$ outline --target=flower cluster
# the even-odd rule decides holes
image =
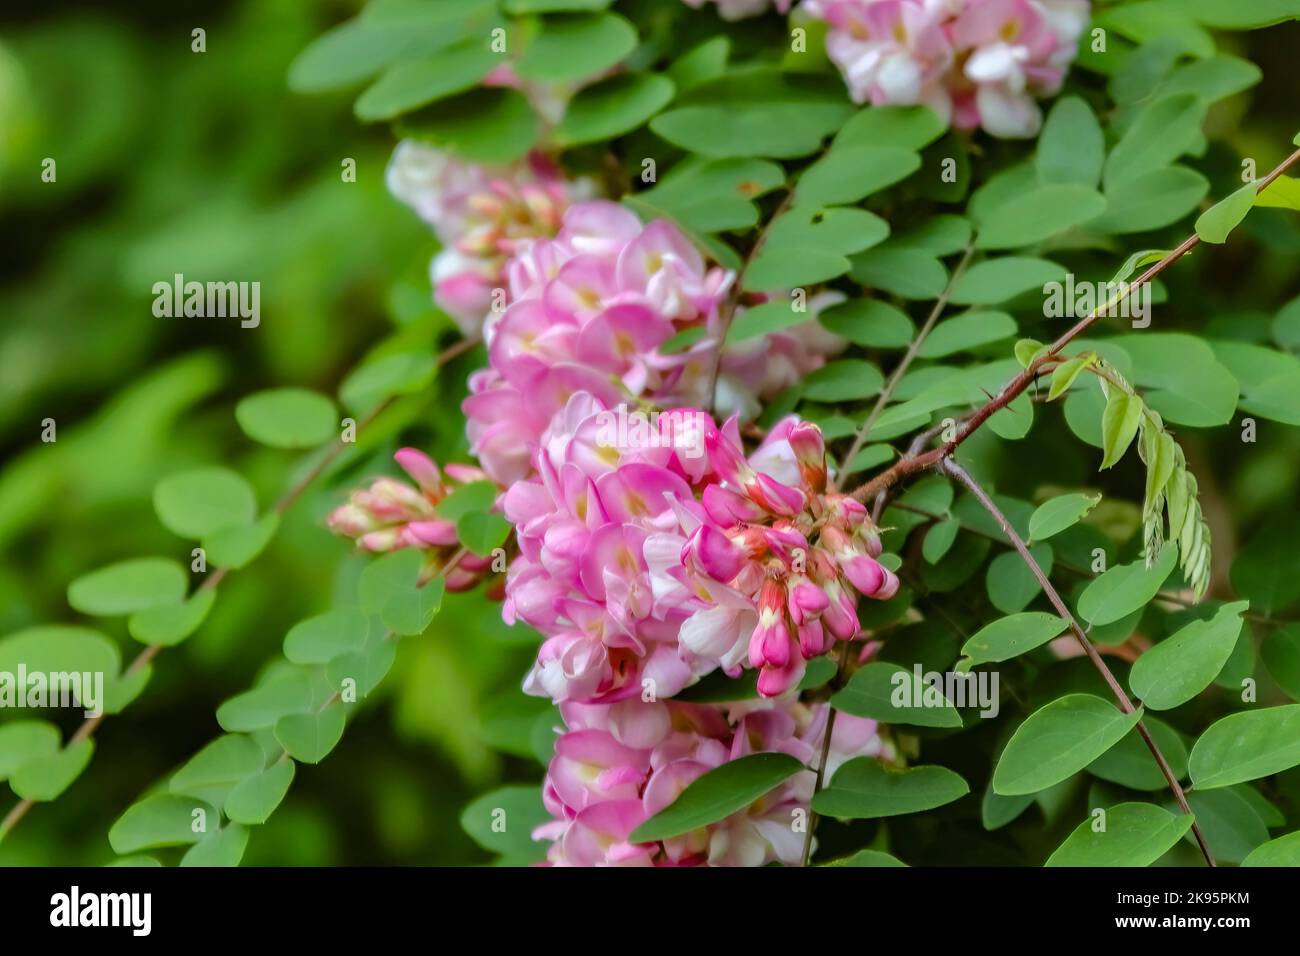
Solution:
[[[386,477],[359,491],[329,517],[330,526],[372,551],[420,547],[429,568],[446,567],[453,551],[463,556],[448,574],[448,588],[470,587],[484,576],[488,562],[456,550],[456,528],[436,512],[454,483],[491,480],[504,489],[497,505],[516,529],[518,550],[504,580],[504,616],[534,626],[544,638],[524,690],[558,703],[564,721],[544,793],[554,820],[537,830],[554,864],[757,865],[799,861],[813,776],[803,771],[750,807],[702,830],[662,842],[632,843],[629,835],[703,773],[756,751],[782,752],[815,767],[829,710],[800,703],[795,689],[808,661],[828,652],[835,641],[858,638],[857,597],[889,598],[898,582],[876,558],[881,546],[867,511],[853,500],[827,491],[825,454],[819,429],[793,419],[782,421],[748,457],[738,424],[845,345],[816,322],[819,310],[844,298],[834,291],[812,295],[802,325],[721,348],[730,321],[765,298],[732,299],[733,272],[709,265],[677,227],[663,220],[645,224],[618,203],[582,200],[582,187],[563,183],[540,159],[510,170],[486,171],[405,142],[390,167],[390,186],[436,228],[446,247],[433,266],[437,300],[488,345],[488,367],[473,374],[464,408],[471,447],[482,467],[436,466],[425,455],[405,448],[396,457],[416,487]],[[738,677],[746,667],[757,669],[758,699],[726,707],[688,703],[672,698],[711,671]],[[849,717],[836,725],[827,769],[852,756],[893,753],[873,722]],[[722,426],[702,410],[714,399],[729,416]]]
[[[492,478],[506,485],[529,476],[540,438],[574,392],[587,391],[607,404],[647,402],[660,407],[705,404],[721,331],[721,311],[735,274],[706,264],[699,252],[674,224],[661,219],[644,226],[634,214],[616,203],[594,200],[569,207],[556,237],[521,244],[506,268],[509,306],[486,323],[490,365],[470,378],[471,395],[464,404],[472,450]],[[787,387],[824,362],[826,351],[842,344],[810,328],[801,328],[765,340],[776,358],[769,362],[763,342],[724,352],[718,391],[722,408],[755,411],[758,399]],[[675,351],[660,348],[677,334],[699,328],[706,334],[697,344]],[[812,311],[805,326],[816,327]]]
[[[727,762],[757,752],[787,753],[815,770],[826,728],[828,707],[781,701],[748,702],[722,707],[668,701],[646,702],[636,698],[606,706],[566,704],[560,708],[567,729],[558,739],[543,791],[544,804],[554,819],[538,828],[534,837],[553,841],[548,856],[551,865],[761,866],[771,862],[797,864],[801,858],[814,773],[802,771],[746,809],[700,829],[660,842],[634,843],[629,839],[636,827],[671,804],[684,789],[703,774]],[[893,748],[878,732],[874,721],[840,714],[833,729],[826,770],[828,777],[850,756],[871,756],[892,760]]]
[[[826,491],[825,451],[819,429],[791,418],[778,424],[749,459],[745,458],[735,417],[719,429],[707,414],[688,408],[662,413],[651,439],[631,445],[615,426],[625,409],[610,410],[589,393],[577,393],[547,433],[536,460],[537,476],[511,484],[503,499],[505,515],[516,527],[521,554],[508,571],[506,615],[534,626],[546,639],[524,689],[561,702],[615,701],[646,692],[669,697],[718,667],[736,677],[746,664],[759,669],[758,692],[768,697],[784,694],[802,678],[806,662],[859,635],[857,596],[887,599],[897,591],[897,578],[878,560],[880,541],[866,508],[850,497]]]
[[[926,105],[958,129],[980,128],[996,137],[1019,138],[1035,136],[1042,122],[1036,100],[1058,92],[1089,18],[1089,0],[805,0],[799,11],[827,24],[826,52],[842,72],[853,100],[874,105]],[[761,13],[770,5],[764,0],[717,0],[720,14],[729,20]],[[776,3],[778,12],[785,13],[789,4]],[[685,0],[692,6],[700,6],[703,0]]]
[[[388,167],[387,178],[390,191],[432,226],[443,247],[430,265],[436,303],[455,320],[467,337],[478,334],[493,305],[494,290],[504,287],[505,264],[524,240],[553,235],[559,227],[564,209],[575,199],[588,197],[592,190],[587,182],[567,183],[540,154],[507,168],[490,169],[470,164],[438,150],[407,140],[398,145]]]
[[[447,566],[460,549],[456,524],[438,516],[436,508],[456,487],[485,480],[487,476],[478,468],[449,463],[442,471],[427,455],[413,448],[402,448],[393,457],[414,483],[415,487],[394,478],[382,477],[374,480],[368,488],[353,491],[347,502],[330,513],[326,521],[330,529],[357,541],[359,547],[370,552],[386,552],[404,548],[423,549],[426,553],[425,576]],[[481,581],[490,569],[491,559],[463,552],[445,575],[448,591],[470,590]]]

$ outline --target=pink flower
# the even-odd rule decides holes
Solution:
[[[554,819],[533,831],[535,839],[553,841],[547,857],[551,865],[760,866],[770,862],[797,864],[801,859],[815,770],[828,717],[825,704],[808,706],[791,701],[750,701],[725,707],[634,699],[607,705],[561,705],[566,730],[558,737],[543,792],[543,802]],[[730,761],[763,751],[790,754],[809,767],[740,811],[697,830],[654,843],[633,843],[635,828],[672,804],[688,786],[706,773]],[[888,762],[897,759],[893,747],[872,721],[839,714],[829,753],[828,774],[852,757],[871,756]]]
[[[428,456],[414,448],[402,448],[393,457],[414,483],[415,487],[394,478],[377,478],[368,488],[352,491],[347,502],[330,513],[326,520],[331,531],[355,539],[361,549],[372,552],[384,552],[406,548],[422,549],[427,555],[425,578],[443,566],[460,550],[456,524],[440,517],[435,508],[459,485],[486,480],[486,476],[477,468],[455,464],[446,465],[444,474]],[[466,590],[475,586],[490,568],[491,559],[463,552],[446,576],[447,589],[453,591]]]
[[[451,315],[466,335],[477,335],[493,304],[493,291],[504,286],[506,262],[524,240],[553,235],[559,227],[563,210],[574,200],[591,194],[589,182],[567,183],[550,163],[537,155],[511,167],[493,169],[466,163],[449,154],[406,140],[397,146],[387,171],[389,190],[430,224],[445,248],[432,261],[430,272],[437,304]]]
[[[1059,90],[1090,14],[1089,0],[808,0],[801,9],[829,24],[827,55],[840,67],[854,101],[876,105],[926,105],[959,129],[981,128],[996,137],[1019,138],[1034,136],[1041,125],[1041,112],[1034,99],[1054,95]]]

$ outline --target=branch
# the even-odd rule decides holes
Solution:
[[[342,455],[349,445],[339,438],[313,467],[288,490],[273,506],[272,511],[280,516],[286,513],[315,481]],[[32,807],[33,800],[21,799],[0,822],[0,842],[15,828]],[[124,672],[124,676],[131,676],[150,665],[163,649],[165,645],[151,645],[146,647],[133,659]],[[441,367],[476,346],[480,340],[476,338],[465,338],[444,350],[436,359],[436,367]],[[102,713],[97,716],[85,719],[65,746],[72,746],[93,736],[107,714]],[[231,569],[222,567],[206,577],[194,593],[216,590]],[[358,423],[358,430],[373,422],[391,405],[393,400],[389,398],[380,403]]]
[[[813,797],[823,788],[825,768],[828,761],[837,711],[828,701],[829,710],[820,755],[820,759],[816,769]],[[802,866],[807,867],[810,860],[813,835],[818,818],[817,814],[812,810],[810,798],[809,815],[802,853]],[[846,639],[842,644],[836,673],[831,685],[833,690],[837,690],[842,686],[850,649],[852,642]]]
[[[997,523],[1019,553],[1059,615],[1068,622],[1074,635],[1115,696],[1122,711],[1127,714],[1134,713],[1136,709],[1131,700],[1084,632],[1021,538],[995,503],[964,467],[949,457],[942,462],[943,470],[967,488]],[[1183,790],[1162,752],[1141,720],[1137,724],[1138,731],[1151,753],[1183,813],[1192,815]],[[1198,824],[1193,820],[1191,828],[1208,866],[1213,868],[1216,864]]]
[[[1009,404],[1023,392],[1049,363],[1072,341],[1093,326],[1109,309],[1109,301],[1080,320],[1031,361],[1023,371],[1004,386],[998,394],[967,419],[952,440],[926,454],[902,459],[854,491],[853,497],[862,502],[870,500],[908,475],[937,466],[945,459],[991,416]],[[1128,296],[1150,282],[1200,243],[1200,235],[1193,233],[1131,283],[1122,297]],[[1265,188],[1300,160],[1300,150],[1296,150],[1256,184],[1257,193]]]
[[[974,245],[967,246],[923,325],[911,342],[899,363],[882,389],[867,418],[858,430],[853,442],[829,480],[831,490],[835,490],[838,476],[847,474],[846,469],[863,446],[872,428],[894,392],[899,382],[910,366],[945,308],[957,283],[965,271],[974,251]]]
[[[733,322],[743,288],[743,284],[747,271],[765,244],[772,224],[792,205],[796,193],[790,189],[775,210],[766,227],[760,235],[746,257],[735,279],[735,284],[720,314],[718,338],[713,362],[704,396],[707,411],[712,414],[716,404],[716,392],[727,336]]]

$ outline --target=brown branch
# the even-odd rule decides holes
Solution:
[[[314,482],[341,456],[350,444],[339,438],[312,468],[278,499],[272,509],[273,514],[284,515]],[[33,801],[23,798],[0,821],[0,842],[19,823],[32,807]],[[465,338],[444,350],[436,359],[435,366],[440,368],[479,344],[478,338]],[[148,666],[164,648],[164,645],[151,645],[144,648],[127,667],[124,676],[131,676]],[[102,713],[97,716],[85,719],[70,739],[67,746],[72,746],[91,737],[107,715]],[[223,566],[204,579],[194,593],[215,590],[231,570]],[[358,423],[358,430],[371,423],[391,405],[393,399],[389,398],[381,402]]]
[[[1112,303],[1108,302],[1077,322],[1039,355],[1035,357],[1023,371],[1007,383],[998,394],[968,418],[951,441],[923,455],[902,459],[854,491],[853,496],[863,502],[874,498],[906,476],[937,466],[995,413],[1008,405],[1028,387],[1047,364],[1053,361],[1059,352],[1104,316]],[[1153,280],[1200,243],[1200,236],[1193,233],[1131,283],[1123,297],[1127,297]],[[1257,191],[1262,190],[1300,160],[1300,150],[1296,150],[1256,184]]]
[[[856,433],[853,443],[840,461],[839,467],[832,475],[829,482],[831,490],[835,490],[838,476],[847,474],[846,470],[863,446],[872,428],[892,396],[898,384],[914,360],[948,303],[954,288],[965,271],[974,252],[974,245],[966,245],[962,256],[918,333],[909,344],[908,348],[878,396],[868,416]]]
[[[1124,714],[1134,713],[1137,709],[1028,549],[1026,544],[991,498],[965,468],[951,458],[943,459],[942,469],[964,486],[994,519],[1019,553],[1059,615],[1068,622],[1071,630],[1085,652],[1109,687]],[[1193,815],[1182,787],[1159,747],[1141,720],[1135,726],[1166,780],[1179,806],[1185,814]],[[1193,820],[1191,827],[1208,867],[1216,864],[1198,824]]]

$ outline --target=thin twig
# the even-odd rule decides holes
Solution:
[[[890,400],[898,384],[913,362],[946,306],[958,281],[964,273],[974,252],[974,244],[967,244],[963,254],[921,328],[912,340],[903,356],[879,394],[868,416],[857,431],[853,442],[829,480],[831,490],[835,490],[838,477],[847,474],[846,470],[865,443],[871,429]]]
[[[965,468],[951,458],[946,458],[942,465],[943,470],[964,486],[994,519],[1021,556],[1061,618],[1067,621],[1074,635],[1111,690],[1124,714],[1133,714],[1136,708],[1124,690],[1028,549],[1026,544],[991,498]],[[1179,806],[1185,814],[1193,815],[1180,783],[1157,744],[1141,720],[1135,725],[1167,782]],[[1213,868],[1216,864],[1198,824],[1193,820],[1191,828],[1208,866]]]
[[[825,771],[829,755],[837,712],[834,706],[828,702],[829,711],[818,764],[816,770],[816,776],[813,794],[814,798],[823,788]],[[810,799],[809,814],[802,853],[802,866],[809,866],[813,835],[819,816],[812,809]],[[836,674],[833,679],[832,688],[837,690],[842,684],[852,642],[845,639],[842,643]]]
[[[734,286],[720,314],[718,337],[713,362],[705,392],[706,410],[712,413],[716,405],[716,391],[725,349],[726,342],[743,290],[743,284],[748,270],[767,241],[771,226],[793,203],[795,193],[791,189],[785,195],[748,254],[734,280]]]

